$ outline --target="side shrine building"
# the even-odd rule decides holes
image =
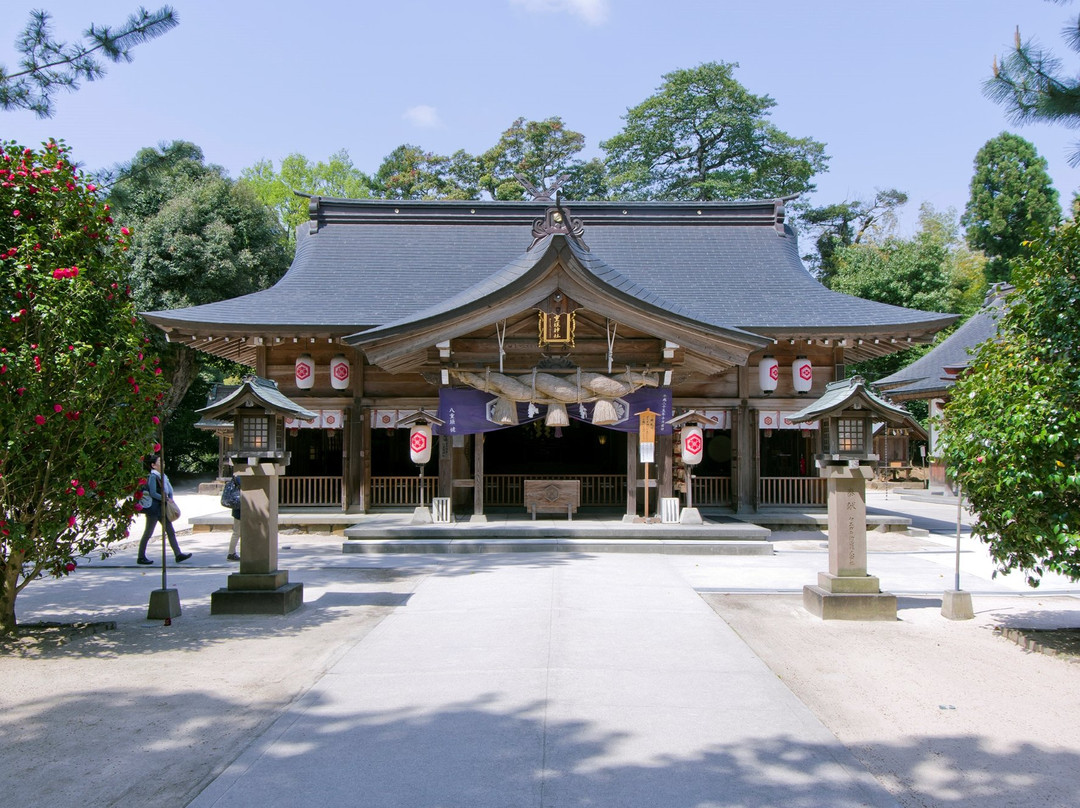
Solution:
[[[581,510],[635,515],[664,497],[685,496],[688,484],[694,505],[750,512],[763,505],[825,505],[825,488],[812,459],[826,449],[816,423],[793,425],[785,418],[845,375],[845,366],[928,341],[955,316],[895,307],[829,291],[806,271],[781,201],[714,203],[592,202],[522,202],[342,200],[312,197],[309,222],[299,227],[295,260],[286,275],[270,289],[212,304],[145,314],[171,341],[248,365],[319,418],[287,425],[286,444],[292,459],[279,488],[281,505],[335,507],[351,512],[408,507],[447,496],[458,515],[522,509],[526,480],[579,480]],[[435,451],[422,476],[410,460],[409,430],[397,424],[422,410],[437,417]],[[667,421],[691,409],[703,414],[703,461],[688,474],[681,462],[679,427]],[[653,463],[641,464],[638,413],[657,413]]]

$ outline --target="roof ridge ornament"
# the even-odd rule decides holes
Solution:
[[[532,197],[532,201],[545,201],[550,202],[560,189],[570,178],[570,174],[563,174],[553,180],[551,187],[542,187],[538,188],[520,173],[515,172],[514,177]]]
[[[532,232],[533,240],[529,247],[531,251],[541,240],[550,235],[563,235],[574,241],[583,249],[588,252],[590,248],[583,240],[584,226],[580,218],[573,217],[569,209],[562,204],[561,195],[556,193],[555,205],[546,209],[543,217],[534,220]]]

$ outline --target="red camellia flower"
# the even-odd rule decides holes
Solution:
[[[73,516],[70,516],[68,522],[68,526],[72,528],[75,527],[76,522],[76,518],[75,515],[71,515]]]
[[[75,491],[76,495],[81,497],[85,495],[85,490],[83,486],[79,486]]]
[[[65,566],[65,570],[70,573],[76,569],[76,564],[72,562],[68,562]]]
[[[39,414],[35,416],[34,420],[39,426],[45,424],[46,420],[45,416]]]
[[[154,443],[153,448],[154,453],[159,453],[161,450],[161,444],[159,443]]]
[[[122,227],[121,229],[121,233],[125,236],[129,236],[131,232],[130,229],[126,227]]]
[[[58,413],[62,412],[63,411],[63,407],[59,404],[55,404],[54,407],[54,411]]]

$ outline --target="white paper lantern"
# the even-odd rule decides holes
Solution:
[[[813,383],[813,378],[812,363],[804,356],[799,356],[792,365],[792,372],[794,389],[800,395],[805,394],[811,390]]]
[[[349,361],[342,353],[334,356],[330,363],[330,373],[332,388],[339,390],[343,390],[348,389],[350,383],[351,369]]]
[[[419,465],[425,465],[431,460],[432,430],[430,424],[416,424],[411,427],[409,440],[410,458],[413,463]]]
[[[297,388],[306,390],[312,388],[314,384],[315,368],[314,362],[310,354],[305,353],[301,355],[296,359],[295,366],[295,381]]]
[[[778,361],[773,356],[768,355],[764,357],[759,365],[759,381],[762,392],[766,395],[769,395],[775,391],[777,387],[779,375],[779,366]]]
[[[702,427],[695,425],[689,425],[682,428],[682,459],[684,464],[690,466],[699,464],[703,460],[704,444],[704,439]]]

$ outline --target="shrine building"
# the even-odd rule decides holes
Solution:
[[[582,512],[634,515],[666,498],[691,495],[695,506],[749,513],[763,506],[825,506],[825,488],[813,460],[824,449],[817,423],[791,425],[785,416],[802,409],[851,364],[929,341],[956,316],[901,308],[829,291],[804,266],[782,201],[712,202],[522,202],[346,200],[311,197],[309,221],[298,229],[295,259],[286,275],[270,289],[220,302],[144,315],[172,341],[246,365],[319,418],[285,425],[291,460],[279,488],[281,506],[323,507],[357,513],[409,507],[444,496],[458,516],[522,510],[526,480],[578,480]],[[435,450],[422,475],[411,461],[406,421],[421,411],[437,417]],[[699,464],[688,469],[681,463],[679,414],[699,412],[705,435]],[[639,444],[639,412],[656,412],[654,460],[643,465]]]

